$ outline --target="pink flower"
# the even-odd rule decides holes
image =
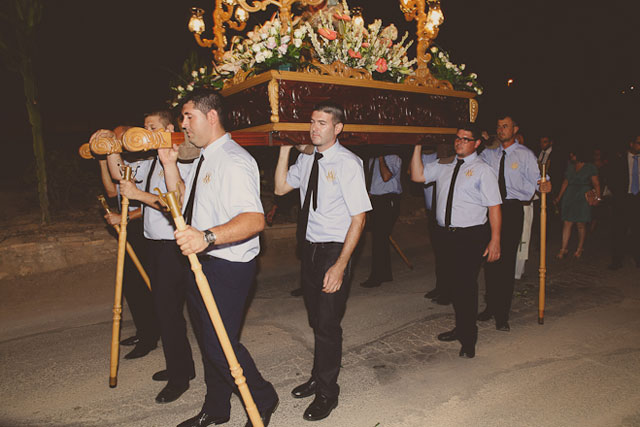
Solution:
[[[333,30],[330,30],[326,28],[319,28],[317,33],[329,40],[335,40],[337,37],[337,32]]]
[[[359,53],[361,52],[352,51],[354,50],[350,49],[348,51],[349,56],[353,58],[356,58],[361,59],[362,57],[363,56]]]
[[[382,73],[386,72],[388,69],[387,63],[386,59],[382,58],[379,58],[376,62],[377,67],[376,70],[377,72]]]
[[[364,48],[366,48],[370,47],[370,44],[368,42],[364,42],[360,45]]]
[[[334,19],[338,20],[349,21],[351,20],[351,17],[348,15],[347,14],[341,15],[337,13],[334,13],[333,15]]]

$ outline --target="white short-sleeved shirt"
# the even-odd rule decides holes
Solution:
[[[537,188],[537,181],[541,178],[539,166],[535,154],[527,147],[518,143],[514,143],[503,151],[506,151],[504,172],[507,192],[507,199],[516,199],[522,201],[530,201],[534,195]],[[499,147],[491,149],[485,149],[479,156],[490,165],[498,176],[503,149],[500,145]]]
[[[372,209],[366,187],[362,160],[352,152],[344,147],[337,140],[334,145],[322,152],[323,158],[319,160],[318,199],[317,211],[311,205],[306,235],[306,240],[316,243],[323,242],[344,242],[348,230],[351,223],[351,217]],[[299,155],[295,164],[290,167],[286,179],[287,183],[294,188],[299,188],[301,204],[303,204],[314,159],[314,155]]]
[[[371,185],[369,193],[372,195],[382,195],[390,193],[398,194],[402,194],[401,177],[401,173],[402,163],[401,159],[398,155],[392,154],[384,156],[384,160],[392,175],[392,176],[386,183],[382,178],[380,170],[380,164],[378,157],[370,158],[369,160],[369,167],[373,166],[373,170],[371,178]]]
[[[204,160],[200,168],[193,206],[192,226],[199,230],[205,230],[228,222],[239,214],[246,213],[264,213],[260,198],[260,189],[259,170],[255,159],[243,148],[232,140],[231,136],[227,133],[202,150],[200,156],[204,156]],[[257,256],[260,250],[259,236],[255,235],[243,241],[213,246],[205,254],[234,262],[248,262]],[[184,199],[183,212],[187,203],[197,167],[193,166],[185,180],[186,188]],[[200,158],[194,160],[196,166]]]
[[[156,209],[149,206],[144,206],[143,210],[144,234],[146,238],[154,240],[175,240],[174,234],[175,228],[174,222],[170,212],[162,211]],[[158,194],[155,190],[157,188],[163,193],[167,192],[164,176],[164,170],[161,161],[158,159],[150,173],[150,178],[149,192],[153,194]],[[186,163],[178,162],[178,168],[181,176],[187,176],[193,164],[192,162]]]
[[[124,165],[131,167],[131,173],[132,179],[138,189],[143,191],[146,187],[146,182],[151,164],[153,159],[144,159],[131,162],[123,159]],[[130,200],[129,211],[132,211],[141,207],[142,203],[135,200]],[[120,202],[120,188],[119,184],[116,184],[118,199]]]
[[[485,162],[475,152],[463,159],[464,163],[460,167],[455,184],[453,198],[451,221],[451,227],[470,227],[485,224],[487,220],[488,207],[498,205],[502,203],[496,174],[489,165]],[[436,220],[440,226],[445,226],[445,214],[448,195],[452,177],[457,161],[457,155],[456,160],[451,163],[445,164],[434,162],[424,165],[425,182],[436,181]]]

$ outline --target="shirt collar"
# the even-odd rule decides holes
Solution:
[[[470,163],[476,160],[478,156],[477,154],[478,153],[474,151],[474,152],[462,159],[466,165],[467,164]],[[456,160],[460,159],[459,158],[456,154]]]
[[[506,149],[501,146],[502,147],[500,147],[502,151],[506,151],[508,153],[506,154],[511,154],[512,152],[517,150],[518,148],[519,143],[515,142],[508,147]]]
[[[203,155],[207,158],[210,158],[217,149],[226,143],[231,137],[229,133],[225,133],[224,135],[215,140],[211,143],[205,148],[201,150],[201,155]]]
[[[333,158],[337,153],[339,150],[338,146],[339,147],[340,145],[338,140],[336,138],[336,141],[334,145],[333,145],[328,149],[322,152],[323,158],[329,160]],[[317,146],[314,150],[314,153],[317,152]]]

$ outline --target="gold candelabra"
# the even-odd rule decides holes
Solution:
[[[188,25],[189,29],[193,34],[198,45],[209,48],[215,45],[213,51],[216,62],[221,62],[227,43],[225,25],[232,29],[239,31],[244,30],[250,13],[266,10],[269,5],[276,5],[279,9],[279,16],[282,23],[282,32],[285,34],[292,21],[291,8],[295,3],[299,3],[303,6],[317,6],[327,0],[255,0],[250,3],[246,0],[216,0],[216,5],[213,14],[213,39],[205,39],[200,36],[205,31],[204,10],[199,8],[192,8],[192,15]]]

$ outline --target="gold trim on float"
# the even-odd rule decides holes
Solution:
[[[405,126],[371,125],[367,125],[345,124],[343,132],[374,133],[416,134],[455,134],[458,128],[427,127]],[[310,123],[272,123],[248,128],[235,130],[234,132],[261,132],[284,131],[309,132],[310,128]]]
[[[475,123],[478,113],[479,107],[478,103],[476,99],[470,98],[469,101],[469,107],[470,121],[471,123]]]
[[[273,79],[317,83],[333,84],[345,86],[350,86],[418,93],[461,98],[474,98],[476,95],[470,92],[440,89],[397,83],[339,77],[288,71],[276,70],[271,70],[249,78],[242,82],[221,90],[221,94],[226,97],[242,91],[250,87],[255,86]]]

